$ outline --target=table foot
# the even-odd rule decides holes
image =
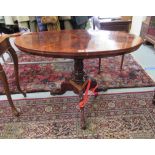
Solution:
[[[104,92],[108,90],[108,88],[106,87],[98,87],[96,90],[96,92],[102,92],[103,91]]]
[[[60,88],[51,90],[50,93],[52,95],[61,95],[65,93],[66,91],[73,90],[73,88],[71,84],[70,85],[69,81],[66,81],[62,83]]]
[[[18,91],[25,97],[26,97],[26,93],[23,91],[22,91],[20,87],[18,87]]]
[[[16,108],[12,108],[12,112],[14,116],[15,115],[17,117],[21,116],[20,115],[20,114]]]

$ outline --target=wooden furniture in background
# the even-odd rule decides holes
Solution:
[[[147,42],[149,42],[154,45],[155,48],[155,16],[147,16],[145,20],[145,21],[142,22],[142,24],[140,36]]]
[[[95,31],[95,28],[102,30],[118,31],[122,31],[129,32],[130,30],[132,19],[131,21],[132,17],[133,16],[122,16],[118,18],[107,18],[93,17],[93,28]],[[99,69],[98,73],[100,73],[101,69],[101,58],[99,58],[99,67],[98,71]],[[122,69],[124,58],[124,54],[122,57],[120,69],[121,71]]]
[[[127,18],[123,17],[121,19],[121,17],[117,19],[118,18],[107,18],[93,17],[93,26],[95,30],[95,26],[96,27],[101,30],[105,30],[116,31],[122,31],[129,32],[131,24],[131,21],[133,20],[124,20]]]
[[[20,92],[25,96],[27,95],[21,90],[19,83],[18,72],[18,59],[16,53],[10,44],[9,39],[10,36],[8,35],[1,35],[0,38],[0,56],[1,56],[6,52],[8,52],[10,56],[11,56],[14,63],[15,78],[16,82],[17,88],[19,91]],[[15,107],[12,100],[7,79],[5,72],[3,69],[2,65],[0,63],[0,79],[2,82],[3,83],[5,92],[10,105],[12,109],[14,115],[19,116],[19,113]],[[16,35],[11,35],[14,36]]]
[[[74,59],[74,70],[71,78],[66,79],[61,85],[61,87],[55,90],[51,90],[51,94],[54,95],[58,94],[59,95],[64,93],[69,90],[73,90],[77,94],[78,94],[81,102],[84,98],[83,95],[85,91],[89,84],[90,79],[88,75],[84,71],[84,66],[83,62],[85,58],[86,59],[109,57],[121,55],[132,52],[138,49],[142,43],[142,39],[131,34],[123,32],[104,31],[100,30],[96,31],[90,30],[89,31],[85,30],[64,30],[60,31],[50,31],[34,33],[27,34],[16,38],[15,45],[22,51],[31,54],[40,56],[60,58],[67,58]],[[81,115],[81,124],[82,130],[86,128],[84,113],[84,106],[80,107]],[[91,78],[90,89],[97,86],[97,81]],[[96,91],[104,91],[107,89],[103,88],[97,88]]]

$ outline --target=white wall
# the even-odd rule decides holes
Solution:
[[[145,20],[146,16],[134,16],[133,15],[132,22],[130,33],[134,34],[139,36],[140,34],[142,22]]]

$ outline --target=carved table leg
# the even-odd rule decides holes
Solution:
[[[84,107],[80,107],[80,120],[81,122],[80,123],[81,129],[85,130],[86,128],[86,124],[84,112]],[[82,101],[83,97],[83,91],[80,91],[79,94],[80,101]]]
[[[18,58],[16,54],[16,53],[13,48],[10,47],[8,50],[9,53],[12,58],[12,59],[14,63],[15,79],[16,81],[17,89],[20,90],[18,91],[22,93],[24,97],[26,97],[26,93],[21,90],[19,82],[18,71]]]
[[[0,77],[3,83],[5,92],[7,96],[9,103],[12,109],[13,113],[15,116],[19,116],[19,113],[15,107],[13,103],[9,89],[8,81],[7,80],[6,75],[0,63]]]
[[[85,130],[86,129],[86,125],[84,111],[84,107],[80,108],[80,113],[81,117],[80,115],[81,119],[81,129]]]
[[[86,79],[84,79],[84,75],[85,75],[83,68],[84,68],[83,61],[83,59],[75,59],[74,62],[74,79],[75,83],[79,84],[83,84]],[[86,129],[86,125],[84,111],[84,107],[83,107],[81,108],[80,109],[80,113],[81,125],[81,129]],[[83,98],[83,93],[85,89],[83,91],[82,89],[79,93],[79,97],[81,101]]]
[[[84,83],[84,76],[85,74],[83,70],[83,59],[75,59],[74,62],[74,70],[72,79],[67,79],[61,84],[61,88],[55,90],[51,90],[51,95],[61,95],[65,93],[67,91],[72,90],[76,93],[79,94],[79,91],[78,90],[71,81],[74,81],[74,83],[81,85]]]
[[[83,59],[74,59],[74,75],[73,80],[78,84],[83,84],[84,82],[84,76],[85,74],[83,69],[84,67],[83,63]]]

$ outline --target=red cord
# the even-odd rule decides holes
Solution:
[[[87,86],[84,97],[83,98],[80,102],[79,105],[80,108],[83,108],[87,102],[88,100],[88,92],[90,88],[91,82],[91,81],[89,78]],[[90,90],[95,94],[93,95],[97,96],[98,94],[98,93],[94,91],[97,89],[98,85],[95,86],[95,87]]]

